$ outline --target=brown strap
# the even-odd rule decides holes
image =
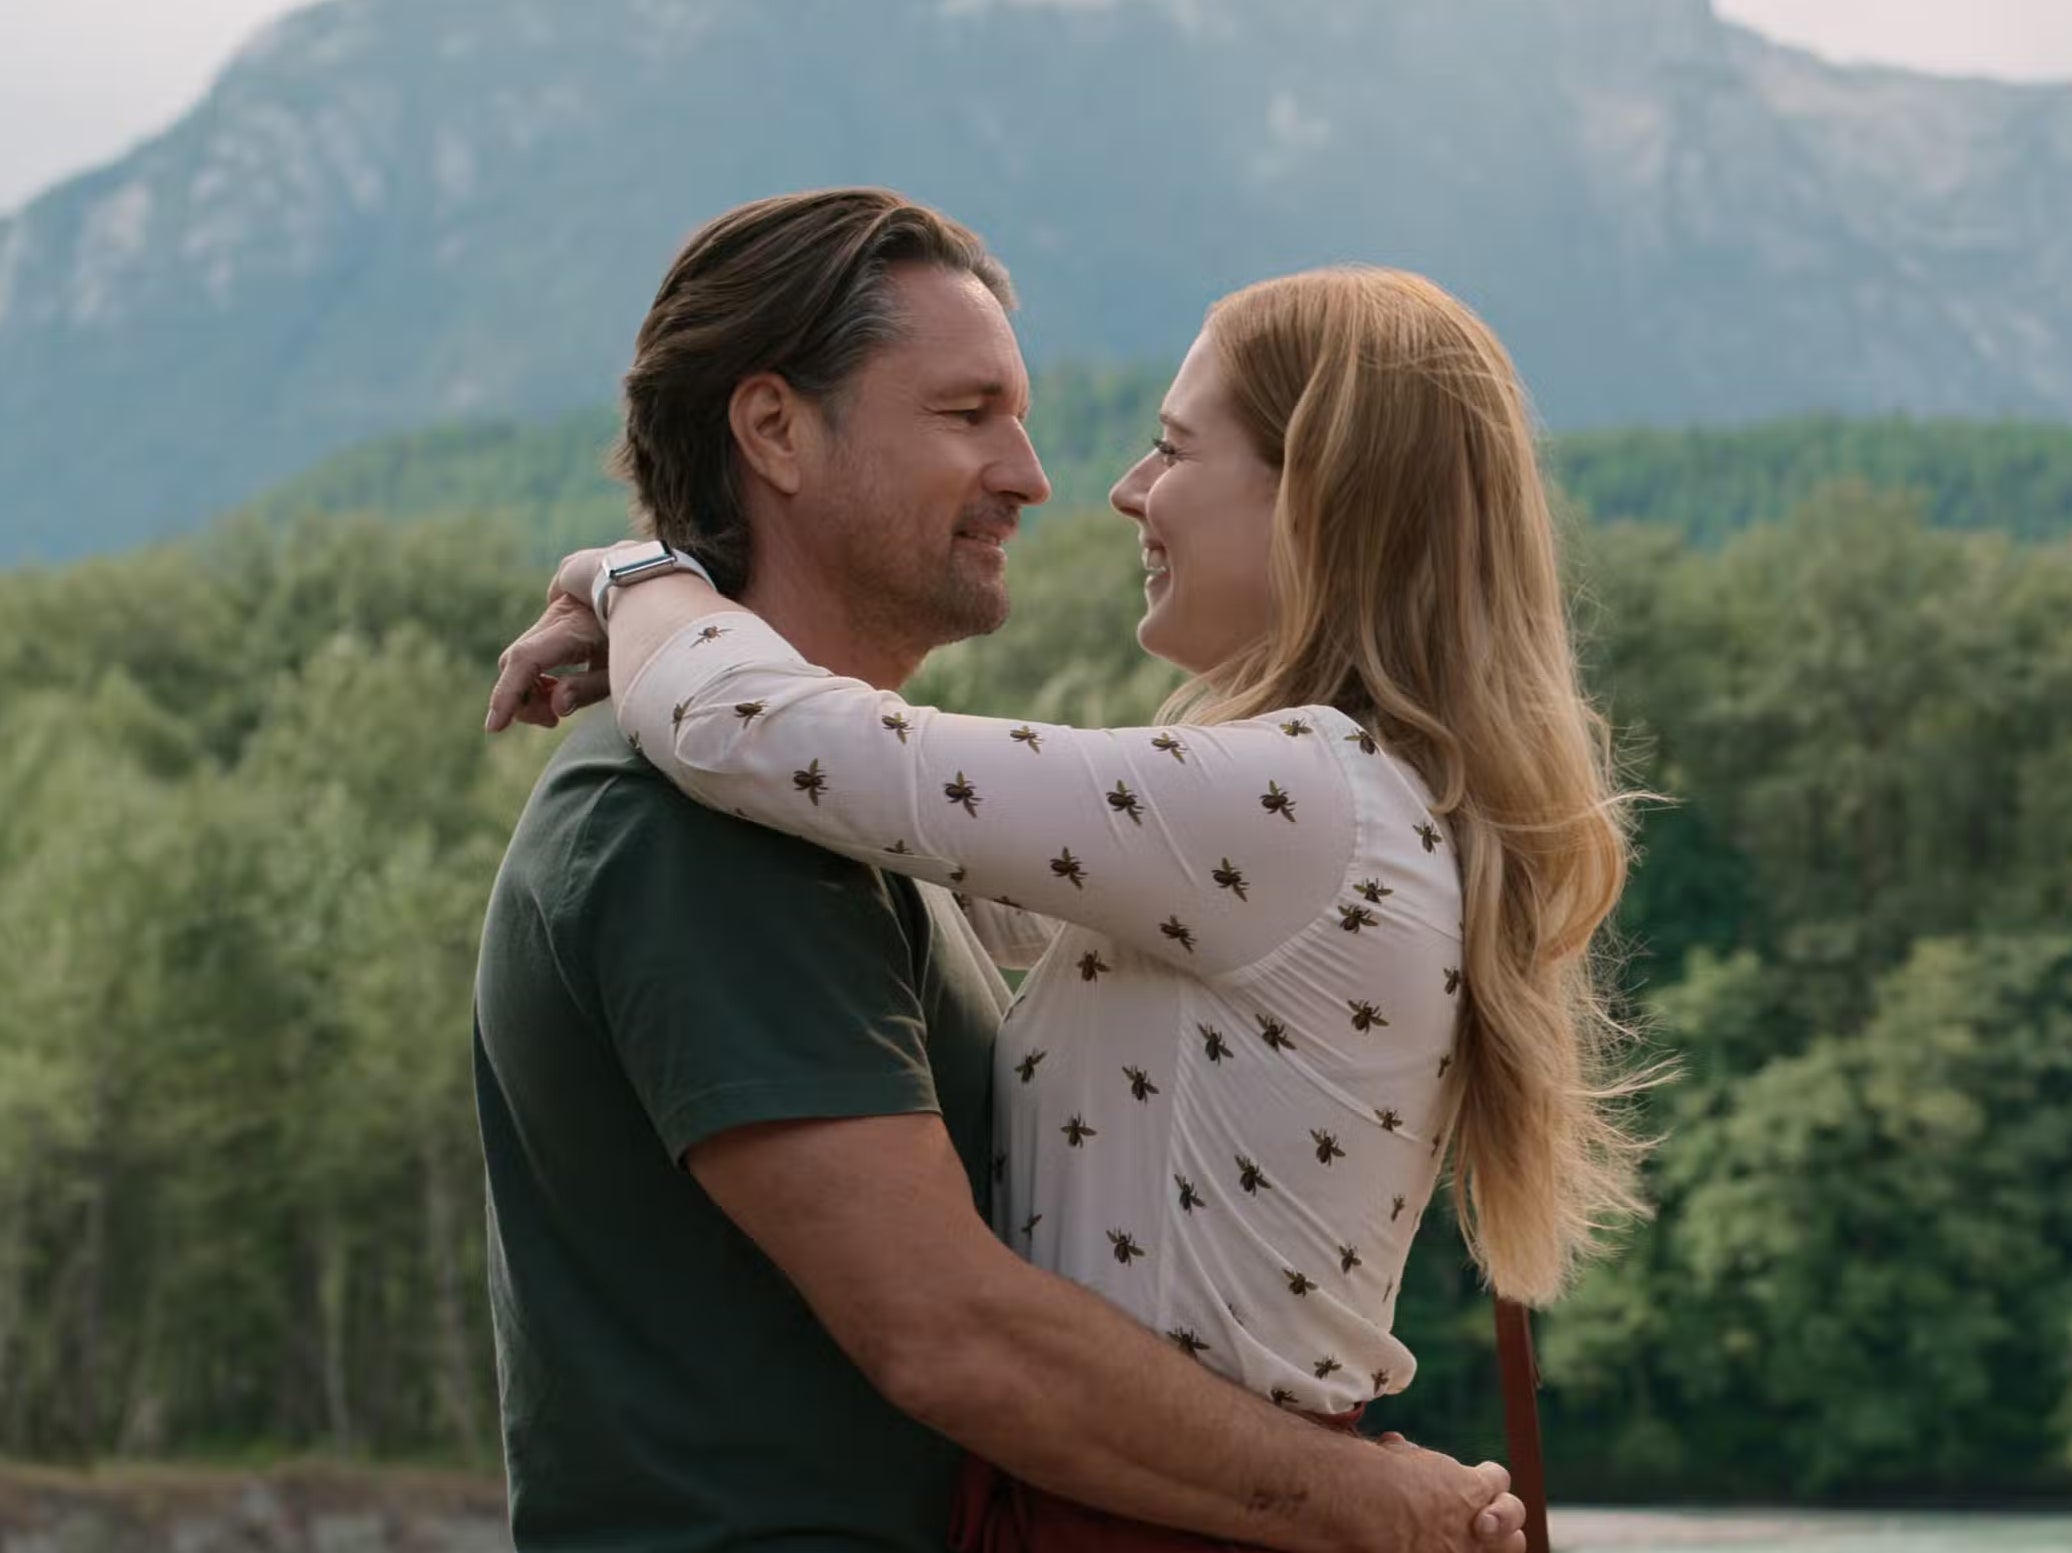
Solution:
[[[1538,1374],[1533,1349],[1529,1312],[1523,1306],[1498,1298],[1494,1305],[1501,1387],[1503,1395],[1512,1489],[1526,1508],[1525,1532],[1528,1553],[1550,1553],[1544,1466],[1536,1400]]]

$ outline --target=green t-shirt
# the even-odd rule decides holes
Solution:
[[[991,1046],[1007,993],[949,896],[694,804],[671,789],[603,718],[573,735],[548,766],[515,832],[487,911],[477,984],[476,1085],[490,1196],[490,1282],[514,1537],[520,1550],[941,1549],[957,1449],[889,1407],[827,1336],[791,1285],[677,1164],[687,1147],[729,1128],[773,1120],[939,1111],[969,1174],[979,1213],[989,1208]]]

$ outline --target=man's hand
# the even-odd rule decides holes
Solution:
[[[546,728],[556,727],[561,718],[610,695],[606,632],[589,605],[592,585],[608,551],[602,548],[576,551],[563,560],[550,587],[547,607],[537,621],[502,653],[484,729],[494,734],[515,721]]]
[[[1397,1501],[1391,1513],[1375,1529],[1373,1548],[1383,1553],[1526,1553],[1524,1504],[1509,1491],[1509,1472],[1500,1464],[1487,1461],[1471,1468],[1447,1456],[1415,1445],[1393,1432],[1379,1437],[1377,1448],[1390,1454],[1388,1488]]]

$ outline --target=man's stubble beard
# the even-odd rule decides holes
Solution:
[[[851,467],[842,483],[846,495],[827,520],[840,525],[839,568],[848,619],[879,643],[896,643],[919,655],[950,643],[999,630],[1009,615],[1005,568],[979,579],[964,565],[964,554],[952,534],[941,535],[932,554],[918,554],[907,534],[902,500],[871,477],[871,471]],[[997,525],[1001,512],[977,505],[960,512],[956,526],[989,518]]]

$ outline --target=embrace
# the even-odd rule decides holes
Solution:
[[[1112,490],[1147,568],[1142,647],[1194,675],[1155,727],[1098,729],[952,715],[896,693],[933,647],[997,629],[1008,615],[1006,540],[1050,488],[1024,427],[1029,393],[1005,270],[968,229],[884,190],[846,189],[758,201],[701,228],[673,264],[637,338],[616,460],[650,540],[564,561],[543,619],[505,653],[488,725],[543,724],[612,696],[552,757],[517,828],[488,909],[477,989],[477,1096],[491,1192],[490,1277],[514,1534],[520,1550],[1355,1549],[1415,1553],[1521,1550],[1523,1511],[1504,1474],[1373,1432],[1416,1367],[1392,1320],[1412,1235],[1444,1170],[1480,1268],[1506,1297],[1545,1304],[1607,1224],[1639,1206],[1590,947],[1624,882],[1628,842],[1603,725],[1579,692],[1524,389],[1487,326],[1435,285],[1406,273],[1349,267],[1260,282],[1217,303],[1168,391],[1150,449]]]

